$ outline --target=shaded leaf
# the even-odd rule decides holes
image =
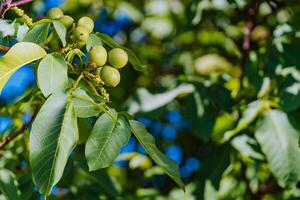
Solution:
[[[156,164],[162,168],[165,172],[167,174],[168,174],[184,191],[185,187],[180,177],[179,169],[177,165],[174,161],[171,160],[165,155],[156,147],[154,138],[153,137],[146,129],[142,123],[132,120],[128,121],[130,122],[131,129],[136,138]]]
[[[18,190],[17,187],[15,178],[12,172],[6,169],[0,169],[0,190],[4,195],[7,199],[8,200],[18,200],[19,198]]]
[[[35,25],[33,28],[28,31],[23,40],[25,42],[32,42],[37,44],[41,44],[44,43],[47,38],[49,30],[50,24],[51,23],[42,23]]]
[[[117,157],[120,151],[121,147],[128,143],[130,138],[131,134],[130,126],[127,119],[123,115],[118,115],[115,111],[111,110],[111,113],[117,121],[114,120],[110,115],[106,113],[99,117],[95,124],[89,137],[86,143],[85,153],[89,168],[90,171],[94,171],[103,168],[107,167],[112,164]]]
[[[58,20],[54,20],[53,23],[53,27],[54,25],[55,30],[59,37],[64,47],[65,47],[67,42],[66,43],[66,38],[67,30],[63,24]]]
[[[194,92],[194,93],[188,96],[185,100],[185,106],[188,114],[187,117],[191,125],[193,133],[198,137],[204,141],[208,141],[209,138],[213,130],[216,120],[217,115],[216,115],[215,111],[211,105],[206,103],[202,97],[198,92]]]
[[[281,103],[284,109],[288,112],[296,110],[300,107],[300,84],[299,82],[295,82],[295,83],[289,86],[284,89],[281,95]]]

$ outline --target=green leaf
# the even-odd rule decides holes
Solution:
[[[96,33],[97,36],[101,38],[102,42],[103,42],[109,46],[109,47],[114,48],[121,48],[126,51],[128,55],[129,61],[135,70],[142,72],[147,73],[148,69],[146,65],[142,65],[141,63],[134,53],[130,50],[122,46],[117,43],[109,36],[105,34],[101,33]]]
[[[86,118],[94,116],[98,116],[101,111],[105,110],[105,104],[103,103],[96,103],[85,91],[81,89],[77,89],[73,94],[74,98],[73,100],[74,104],[74,107],[76,111],[77,116],[81,118]]]
[[[113,117],[106,113],[99,117],[95,124],[89,137],[86,143],[85,153],[89,168],[90,171],[94,171],[103,168],[108,167],[115,160],[118,155],[120,151],[121,147],[128,143],[130,138],[131,134],[130,126],[127,119],[122,115],[118,115],[115,111],[111,110]],[[113,120],[117,118],[117,121]]]
[[[130,99],[127,103],[128,108],[128,112],[131,114],[135,114],[139,112],[149,112],[164,106],[171,102],[172,101],[179,96],[191,93],[194,91],[194,86],[190,84],[182,84],[171,90],[169,90],[163,93],[153,94],[151,94],[147,89],[143,88],[138,89],[136,93],[136,97]]]
[[[224,134],[224,137],[222,142],[225,142],[229,140],[241,131],[247,128],[264,110],[264,102],[260,100],[256,100],[247,105],[247,108],[243,111],[242,116],[238,123],[236,128],[232,130],[228,131]]]
[[[284,109],[288,112],[296,110],[300,107],[300,100],[299,102],[300,96],[300,82],[296,82],[291,85],[285,88],[284,89],[281,95],[281,103]]]
[[[87,52],[89,52],[89,51],[93,46],[98,45],[102,46],[102,42],[100,38],[96,35],[94,34],[90,34],[90,35],[87,41],[86,46]]]
[[[258,160],[264,160],[264,156],[260,153],[256,151],[254,147],[255,147],[258,145],[255,139],[252,138],[246,135],[236,136],[231,142],[231,145],[244,157],[251,157]]]
[[[8,200],[17,200],[19,199],[19,195],[15,178],[14,174],[10,171],[6,169],[0,169],[0,190],[4,195],[7,199]]]
[[[54,20],[53,23],[53,27],[54,25],[55,30],[59,37],[64,47],[65,47],[67,42],[66,43],[66,38],[67,30],[63,24],[58,20]]]
[[[78,144],[84,144],[87,140],[92,130],[92,126],[91,125],[88,121],[88,119],[84,118],[78,118],[78,125],[79,135],[79,139]]]
[[[174,161],[171,160],[165,155],[156,147],[154,138],[153,137],[150,133],[148,133],[146,129],[142,123],[132,120],[128,121],[130,122],[131,129],[133,133],[139,142],[143,147],[149,155],[155,162],[156,164],[162,168],[165,172],[167,174],[168,174],[184,191],[185,187],[180,177],[179,169],[177,165]]]
[[[38,44],[43,44],[47,38],[49,30],[50,24],[51,23],[43,23],[35,25],[32,29],[28,31],[23,40],[25,42],[32,42]]]
[[[59,92],[50,96],[42,107],[33,123],[30,135],[30,163],[32,172],[33,180],[41,194],[49,195],[53,187],[61,178],[68,159],[72,151],[76,145],[79,138],[77,124],[77,119],[71,99],[68,95]]]
[[[210,136],[212,132],[216,121],[217,115],[217,114],[214,108],[207,100],[202,97],[205,95],[200,95],[199,91],[194,93],[188,96],[185,100],[185,106],[188,114],[187,117],[191,124],[192,130],[195,135],[199,138],[206,142],[208,141]]]
[[[42,58],[46,55],[46,51],[44,49],[37,45],[33,43],[24,42],[18,43],[12,47],[11,48],[4,56],[0,57],[0,94],[2,90],[6,83],[13,74],[15,72],[20,68],[26,64],[27,64]]]
[[[277,110],[271,110],[264,113],[262,117],[258,120],[256,129],[255,136],[261,147],[262,151],[266,156],[271,171],[277,179],[280,186],[283,187],[290,186],[297,183],[300,179],[300,150],[298,146],[298,139],[300,131],[293,126],[289,120],[287,114],[281,111]]]
[[[38,84],[44,96],[46,97],[53,93],[57,91],[62,91],[67,88],[68,80],[68,75],[67,71],[68,69],[67,64],[63,57],[57,54],[48,54],[48,55],[44,57],[41,61],[39,65],[37,75],[38,73]]]

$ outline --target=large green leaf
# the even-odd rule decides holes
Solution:
[[[50,96],[50,97],[42,107],[33,123],[30,135],[30,163],[32,171],[33,180],[38,189],[42,194],[49,195],[53,186],[59,181],[62,175],[68,159],[72,151],[77,143],[79,138],[77,124],[77,119],[71,99],[68,95],[59,92]]]
[[[298,146],[298,139],[300,131],[293,126],[289,120],[287,114],[281,111],[277,110],[271,110],[264,113],[262,117],[258,120],[256,129],[255,136],[259,143],[261,147],[263,152],[266,156],[271,171],[277,179],[280,186],[284,187],[286,186],[290,186],[297,183],[300,179],[300,150]]]
[[[19,198],[19,196],[18,189],[17,189],[15,177],[12,172],[6,169],[0,169],[0,190],[4,195],[7,199],[8,200],[18,200]]]
[[[58,20],[54,20],[53,23],[53,25],[57,34],[59,37],[64,47],[65,45],[66,47],[66,38],[67,30],[63,24]]]
[[[44,43],[47,38],[49,30],[50,24],[51,23],[45,22],[47,23],[42,23],[35,25],[32,29],[28,31],[23,40],[25,42],[32,42],[37,44],[41,44]]]
[[[99,117],[95,124],[89,137],[86,143],[85,153],[89,167],[89,170],[92,171],[107,167],[115,160],[118,155],[120,151],[121,147],[128,143],[131,135],[131,131],[129,123],[127,119],[123,115],[118,115],[115,111],[111,110],[112,117],[106,113]]]
[[[103,103],[97,103],[83,90],[79,88],[73,93],[73,97],[74,107],[76,111],[77,116],[81,118],[86,118],[94,116],[98,116],[101,111],[105,110],[105,104]]]
[[[154,138],[153,137],[146,129],[142,123],[132,120],[128,121],[130,122],[131,129],[133,133],[139,142],[143,147],[149,155],[155,162],[156,164],[162,168],[165,172],[167,174],[183,189],[185,188],[185,187],[180,177],[179,169],[177,165],[174,161],[171,160],[165,155],[156,147]]]
[[[96,35],[101,38],[102,42],[103,42],[109,46],[109,47],[114,48],[121,48],[126,51],[128,55],[129,61],[135,70],[142,72],[147,73],[148,70],[146,65],[142,65],[141,63],[134,53],[130,50],[122,46],[117,43],[109,36],[105,34],[101,33],[97,33]]]
[[[67,74],[68,69],[67,64],[63,57],[57,54],[49,54],[43,58],[40,63],[38,69],[38,84],[44,96],[46,97],[53,93],[57,91],[63,91],[66,87],[68,83],[68,72]]]
[[[6,83],[13,74],[15,72],[21,67],[36,60],[43,58],[46,54],[45,50],[39,46],[33,43],[24,42],[18,43],[12,47],[11,48],[4,56],[0,57],[0,94],[2,90]]]

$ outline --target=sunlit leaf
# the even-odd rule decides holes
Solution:
[[[268,165],[271,171],[277,179],[280,186],[284,187],[294,185],[300,180],[300,149],[298,146],[298,138],[300,133],[299,129],[295,128],[292,124],[288,118],[287,114],[281,111],[277,110],[271,110],[264,113],[262,117],[258,120],[256,129],[255,136],[260,145],[263,152],[266,156],[269,165]]]
[[[68,83],[68,75],[67,73],[68,69],[67,64],[63,57],[57,54],[49,54],[43,58],[40,63],[38,67],[38,84],[44,96],[46,97],[53,93],[57,91],[62,91],[67,88],[66,87]]]
[[[20,42],[22,43],[18,43],[11,48],[4,56],[0,57],[0,93],[6,83],[13,74],[15,72],[21,67],[27,64],[42,58],[46,55],[46,51],[42,48],[36,44],[27,42]]]

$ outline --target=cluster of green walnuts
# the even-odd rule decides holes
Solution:
[[[95,70],[97,78],[105,85],[111,87],[116,87],[120,82],[121,77],[119,70],[127,65],[128,61],[128,54],[123,49],[119,48],[113,48],[108,52],[103,46],[99,45],[95,45],[88,51],[89,57],[89,67],[91,67]],[[74,19],[70,16],[64,15],[63,11],[59,8],[53,8],[48,11],[47,16],[50,19],[55,20],[59,20],[65,27],[68,30],[72,29],[71,32],[70,40],[79,48],[85,45],[90,35],[94,29],[94,21],[89,17],[85,16],[80,18],[75,27],[74,23]]]

